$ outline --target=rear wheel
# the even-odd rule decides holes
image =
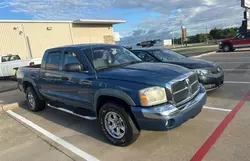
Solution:
[[[29,110],[34,111],[40,111],[44,109],[45,107],[45,101],[40,99],[39,98],[36,93],[32,87],[28,87],[26,91],[26,99],[28,104]]]
[[[125,110],[125,108],[118,104],[114,103],[107,103],[101,107],[99,114],[99,118],[102,130],[107,139],[113,144],[117,146],[127,146],[136,141],[140,133],[139,129],[137,128],[135,123],[134,123],[130,114],[130,113]]]

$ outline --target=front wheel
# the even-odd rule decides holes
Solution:
[[[229,45],[224,45],[223,50],[224,52],[228,52],[231,51],[231,46]]]
[[[127,146],[135,142],[140,134],[140,130],[136,127],[136,125],[132,119],[132,118],[129,112],[125,111],[125,108],[118,104],[114,103],[106,103],[106,104],[102,106],[99,113],[99,117],[101,128],[103,132],[106,137],[113,145],[120,146]]]

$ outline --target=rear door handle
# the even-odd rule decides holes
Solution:
[[[84,85],[91,85],[92,83],[92,81],[85,80],[81,80],[80,79],[79,84]]]
[[[67,77],[60,77],[62,78],[60,79],[66,81],[70,79]]]

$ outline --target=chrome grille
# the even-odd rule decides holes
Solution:
[[[186,87],[186,82],[184,79],[183,81],[177,82],[172,85],[172,91],[179,91]]]
[[[175,102],[182,102],[183,101],[188,97],[189,93],[188,89],[186,89],[180,92],[175,94],[174,96]]]
[[[189,77],[190,84],[192,84],[197,81],[197,77],[196,74],[194,74],[190,76]]]
[[[185,104],[187,102],[194,97],[197,93],[199,89],[199,84],[198,79],[196,74],[192,74],[186,78],[172,84],[171,89],[172,87],[173,98],[173,102],[178,106]]]

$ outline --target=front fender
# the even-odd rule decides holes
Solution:
[[[97,102],[99,97],[102,96],[109,96],[117,98],[124,100],[127,104],[131,106],[135,106],[135,104],[131,97],[123,91],[115,89],[100,89],[95,93],[94,98],[94,107],[97,108]]]

